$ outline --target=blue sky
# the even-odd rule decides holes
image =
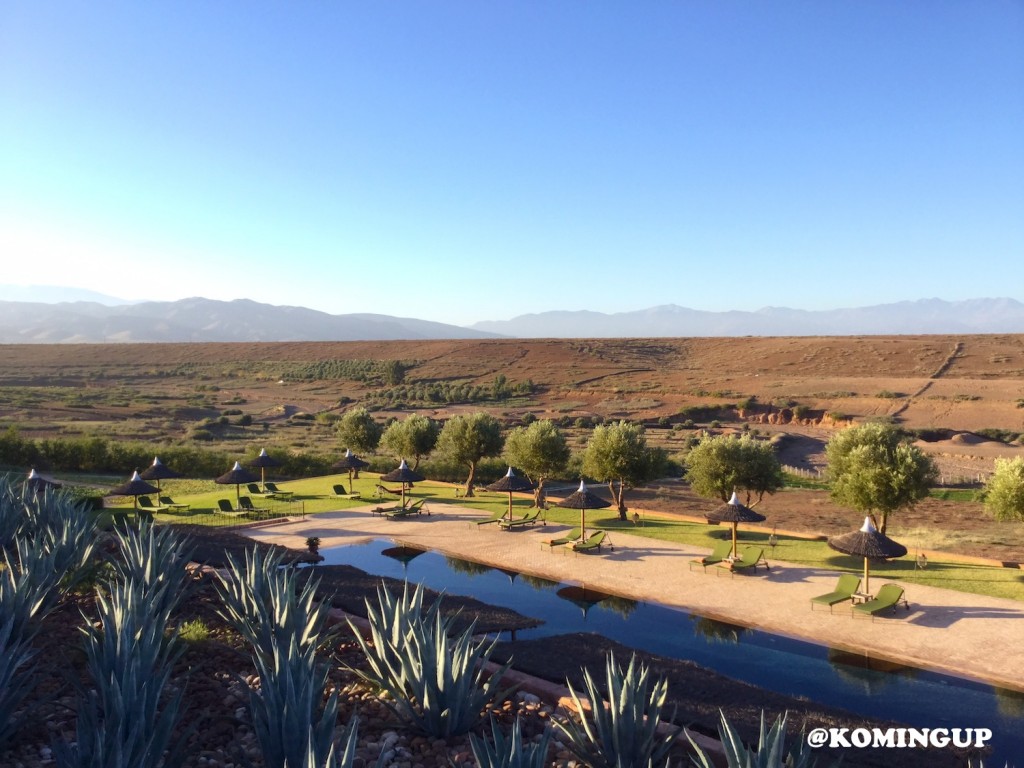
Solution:
[[[133,299],[244,298],[338,312],[376,312],[463,324],[552,309],[626,311],[670,303],[705,310],[754,309],[769,305],[821,310],[921,298],[1024,297],[1024,4],[1018,0],[773,2],[314,2],[61,2],[5,2],[0,16],[0,283],[69,285]]]

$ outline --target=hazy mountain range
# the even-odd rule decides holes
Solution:
[[[668,305],[633,312],[615,313],[556,311],[524,315],[509,320],[478,322],[470,328],[410,318],[365,313],[335,315],[306,308],[263,304],[248,300],[220,301],[194,297],[178,301],[107,305],[118,300],[93,294],[102,300],[60,302],[0,300],[0,343],[324,341],[515,337],[659,337],[856,335],[1024,333],[1024,304],[1009,298],[971,300],[955,302],[932,299],[827,311],[808,311],[772,307],[751,311],[709,312]],[[0,299],[10,294],[0,285]]]

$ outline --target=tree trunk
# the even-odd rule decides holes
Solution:
[[[464,497],[468,498],[474,496],[473,488],[475,476],[475,462],[470,462],[470,471],[466,483],[466,487]]]
[[[614,481],[609,481],[609,489],[612,497],[613,503],[616,507],[621,521],[626,521],[628,510],[624,503],[623,497],[624,495],[624,484],[620,478],[618,493],[615,489]]]
[[[878,527],[879,532],[885,535],[887,526],[887,520],[888,512],[881,512],[881,523]]]
[[[544,478],[542,475],[538,480],[536,487],[534,490],[534,499],[533,508],[540,509],[544,509],[546,506],[546,493],[544,487]]]

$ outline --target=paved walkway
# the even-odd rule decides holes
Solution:
[[[549,524],[507,533],[493,524],[479,527],[470,522],[486,517],[479,511],[447,504],[433,506],[433,514],[405,520],[386,520],[369,512],[373,505],[311,516],[301,521],[245,532],[252,537],[303,549],[308,536],[320,536],[322,549],[377,538],[387,538],[466,559],[588,587],[639,600],[676,606],[702,615],[916,666],[973,678],[1024,691],[1024,602],[906,584],[911,611],[900,608],[896,619],[853,618],[848,603],[834,611],[810,609],[809,599],[834,589],[837,572],[772,562],[770,574],[759,568],[756,574],[731,576],[714,568],[690,570],[689,561],[709,550],[616,532],[611,535],[615,551],[581,555],[547,548],[539,543],[567,531],[569,525]]]

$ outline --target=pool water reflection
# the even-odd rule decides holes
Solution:
[[[788,695],[802,696],[820,703],[920,727],[991,727],[997,754],[1012,760],[1024,754],[1024,694],[962,679],[871,658],[690,614],[679,609],[607,595],[579,585],[568,585],[429,552],[396,559],[384,550],[397,549],[392,541],[378,540],[369,543],[323,550],[324,564],[347,564],[376,575],[421,582],[429,588],[510,608],[544,622],[539,628],[517,631],[516,640],[579,632],[594,632],[633,648],[677,659],[688,659],[727,676]],[[1003,765],[1002,758],[985,762]]]

